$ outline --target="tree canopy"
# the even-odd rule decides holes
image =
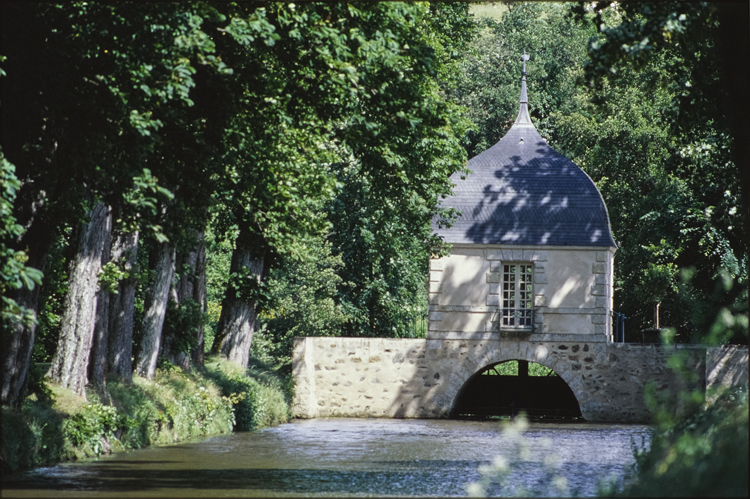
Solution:
[[[518,107],[519,53],[529,53],[528,75],[531,119],[550,144],[586,170],[604,195],[617,243],[615,309],[625,313],[631,338],[651,325],[658,305],[662,324],[675,327],[680,341],[699,341],[722,310],[742,311],[747,299],[747,147],[740,135],[746,128],[748,91],[732,73],[748,69],[727,54],[738,38],[726,31],[746,10],[708,4],[583,3],[507,3],[501,16],[474,18],[465,2],[270,3],[266,2],[87,3],[7,3],[2,4],[2,189],[3,403],[20,401],[30,360],[53,360],[52,377],[69,370],[77,391],[88,381],[102,384],[106,373],[127,378],[134,369],[149,377],[159,356],[184,367],[200,360],[207,347],[245,365],[250,354],[289,356],[292,335],[416,336],[427,310],[426,278],[429,258],[448,250],[430,230],[433,218],[449,222],[455,214],[440,208],[439,200],[451,194],[450,174],[465,170],[465,161],[498,141],[511,124]],[[734,326],[734,341],[741,341],[742,323]]]
[[[324,298],[333,308],[333,322],[353,334],[406,335],[421,305],[427,260],[437,241],[430,236],[430,219],[439,212],[438,198],[451,192],[448,176],[466,163],[460,141],[465,123],[458,108],[444,99],[438,83],[450,70],[468,35],[459,28],[469,26],[467,6],[419,3],[301,4],[250,3],[74,4],[8,4],[3,7],[3,54],[6,58],[2,123],[6,155],[17,164],[18,194],[8,215],[29,229],[23,234],[14,228],[10,262],[23,260],[22,248],[33,241],[28,266],[50,273],[41,293],[17,303],[31,311],[46,307],[39,332],[32,323],[4,327],[4,338],[18,346],[5,352],[10,380],[21,386],[37,336],[45,346],[34,355],[53,360],[52,377],[82,392],[88,365],[105,362],[103,369],[126,375],[121,362],[133,356],[138,373],[151,377],[159,351],[175,361],[186,348],[199,348],[179,330],[201,331],[206,302],[200,258],[207,229],[214,241],[228,240],[233,250],[222,289],[209,295],[222,303],[221,316],[213,328],[214,348],[246,364],[258,311],[283,302],[268,290],[295,276],[309,262],[313,309]],[[41,276],[16,264],[14,278]],[[280,329],[271,335],[279,344],[289,333]],[[18,286],[3,287],[10,303]],[[285,318],[288,310],[276,309],[269,316]],[[310,254],[322,256],[314,266]],[[277,279],[266,285],[269,272]]]

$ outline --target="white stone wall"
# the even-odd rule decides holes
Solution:
[[[707,352],[706,379],[706,403],[713,403],[723,391],[729,388],[740,386],[748,387],[748,346],[724,345],[709,348]]]
[[[555,371],[569,386],[578,400],[583,417],[590,421],[631,422],[649,422],[651,415],[645,401],[645,386],[652,382],[657,393],[674,395],[680,390],[705,391],[708,377],[713,385],[724,383],[727,373],[737,373],[738,380],[746,379],[747,347],[729,355],[708,355],[706,347],[692,346],[663,347],[659,345],[619,344],[601,342],[500,340],[387,339],[379,338],[321,338],[296,338],[293,359],[295,394],[293,409],[295,417],[380,417],[441,418],[448,417],[459,390],[474,375],[490,365],[510,360],[526,360],[541,364]],[[686,369],[697,375],[694,381],[682,379],[666,366],[668,359],[677,352],[684,352]],[[707,359],[712,367],[707,378]],[[743,358],[745,374],[741,374]]]
[[[613,288],[613,260],[615,248],[534,246],[461,245],[455,244],[449,256],[430,261],[429,290],[429,313],[428,338],[454,339],[469,338],[497,339],[512,331],[504,331],[498,325],[503,263],[532,262],[534,267],[534,296],[535,316],[534,333],[531,337],[538,339],[605,341],[611,333]]]

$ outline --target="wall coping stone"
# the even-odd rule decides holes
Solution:
[[[538,333],[531,333],[527,331],[520,330],[516,331],[512,330],[498,332],[496,331],[491,332],[485,331],[468,332],[444,331],[428,331],[427,335],[427,339],[453,340],[481,340],[504,341],[543,342],[574,342],[605,343],[609,341],[607,335],[587,334]]]

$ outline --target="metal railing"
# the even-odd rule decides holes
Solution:
[[[625,320],[627,317],[623,314],[612,310],[612,331],[611,333],[612,337],[612,341],[616,343],[625,343]]]

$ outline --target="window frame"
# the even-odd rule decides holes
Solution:
[[[534,263],[525,261],[502,261],[501,266],[501,274],[499,294],[499,318],[498,325],[500,330],[513,331],[533,331],[534,327]]]

